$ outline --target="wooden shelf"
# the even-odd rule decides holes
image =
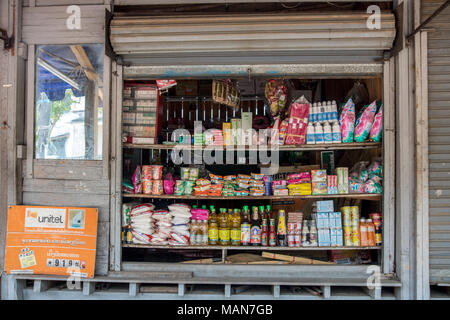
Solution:
[[[336,150],[349,150],[372,149],[380,148],[382,144],[379,142],[365,142],[361,143],[349,143],[329,144],[297,145],[283,145],[277,146],[278,151],[313,151]],[[206,146],[182,145],[183,144],[175,145],[153,144],[139,144],[123,143],[124,148],[144,149],[163,150],[171,150],[175,148],[187,149],[191,148],[194,150],[202,150],[206,148]],[[250,151],[266,150],[266,149],[270,150],[272,146],[268,145],[255,147],[251,146],[239,146],[208,146],[208,148],[216,149],[219,148],[225,151],[243,150]]]
[[[382,199],[382,194],[349,194],[327,195],[320,195],[298,196],[206,196],[184,195],[162,195],[140,194],[129,194],[125,193],[121,195],[125,198],[139,198],[162,199],[174,199],[197,200],[278,200],[301,199],[325,199],[344,198],[355,199],[368,200],[372,200],[377,201]]]
[[[160,245],[132,244],[122,244],[122,247],[127,248],[133,248],[156,249],[174,249],[197,250],[245,250],[268,251],[275,251],[273,250],[282,251],[282,250],[289,251],[300,251],[333,250],[381,250],[382,246],[348,247],[288,247],[248,246],[194,246]]]

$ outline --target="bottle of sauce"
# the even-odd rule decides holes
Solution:
[[[209,217],[208,234],[208,241],[209,245],[218,245],[219,243],[219,227],[218,218],[216,214],[215,209],[213,206],[211,209],[211,213]]]
[[[287,245],[287,232],[286,217],[285,210],[280,209],[278,213],[277,235],[277,245],[282,247]]]
[[[309,221],[305,219],[302,231],[302,246],[305,247],[309,245]]]
[[[269,228],[269,219],[268,214],[263,205],[259,207],[262,216],[261,225],[261,246],[268,246]]]
[[[248,206],[244,206],[243,208],[243,212],[241,224],[241,245],[246,246],[250,245],[251,238],[250,234],[251,234],[250,214]]]
[[[221,208],[220,211],[221,211],[219,217],[219,244],[225,246],[230,245],[230,233],[228,216],[225,208]]]
[[[317,246],[317,233],[316,222],[315,220],[311,220],[310,223],[309,238],[309,242],[310,246]]]
[[[126,229],[126,242],[127,244],[131,244],[132,242],[132,238],[131,225],[128,225]]]
[[[260,246],[261,244],[261,220],[259,216],[258,209],[258,208],[254,206],[253,208],[251,224],[251,245],[256,246]]]
[[[276,246],[277,239],[276,238],[276,221],[274,218],[270,218],[269,221],[269,237],[268,242],[269,246],[274,247]]]
[[[240,211],[239,209],[235,209],[233,215],[232,214],[231,234],[230,233],[231,241],[231,245],[234,246],[239,246],[241,241],[241,220]]]
[[[375,227],[372,221],[372,219],[368,219],[367,222],[368,243],[368,246],[376,246],[376,242]]]
[[[365,219],[361,217],[360,222],[360,238],[361,240],[360,245],[363,246],[369,246],[368,235],[368,226]]]

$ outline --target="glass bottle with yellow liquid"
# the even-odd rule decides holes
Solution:
[[[209,217],[208,228],[208,241],[209,245],[218,245],[219,243],[219,224],[217,215],[214,207],[211,207],[211,213]]]
[[[230,245],[230,227],[229,218],[227,212],[225,208],[220,208],[219,221],[219,229],[218,227],[219,233],[219,244],[225,246]]]
[[[235,209],[231,220],[231,235],[230,233],[231,239],[231,245],[234,246],[239,246],[241,241],[241,218],[240,211],[239,209]]]

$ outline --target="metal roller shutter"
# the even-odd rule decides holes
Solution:
[[[429,26],[435,30],[428,33],[428,69],[429,91],[429,238],[430,283],[445,282],[450,282],[450,124],[450,6],[440,13]],[[423,0],[422,5],[422,20],[430,16],[444,1],[434,0]]]
[[[124,57],[125,62],[147,65],[171,65],[196,64],[222,64],[273,63],[273,57],[280,57],[278,63],[293,64],[305,62],[312,58],[319,63],[381,63],[383,51],[391,49],[395,34],[395,21],[393,13],[383,13],[381,17],[381,28],[371,30],[367,28],[368,13],[344,13],[267,15],[255,14],[200,16],[156,17],[114,17],[110,24],[110,40],[115,53]]]

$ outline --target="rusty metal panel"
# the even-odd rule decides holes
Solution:
[[[428,135],[429,139],[429,251],[430,283],[450,282],[450,131],[449,127],[450,119],[450,7],[448,7],[432,21],[428,27],[428,78],[429,96],[428,100],[429,106],[429,131]],[[442,0],[422,0],[421,20],[425,21],[444,1]]]
[[[287,14],[283,15],[264,14],[242,14],[230,15],[159,17],[116,17],[111,21],[110,30],[110,40],[115,53],[121,55],[148,56],[175,55],[182,59],[186,54],[203,53],[220,55],[226,57],[235,53],[245,51],[250,56],[254,53],[273,53],[274,49],[296,52],[316,50],[323,51],[337,51],[344,50],[351,56],[358,56],[358,52],[389,50],[392,46],[395,35],[395,21],[393,13],[381,13],[381,28],[371,30],[367,28],[367,22],[369,15],[365,13],[352,12],[346,13]]]

